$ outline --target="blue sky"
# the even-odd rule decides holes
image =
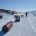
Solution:
[[[0,0],[0,8],[8,9],[13,10],[21,11],[25,11],[26,10],[27,11],[32,10],[36,10],[36,0]]]

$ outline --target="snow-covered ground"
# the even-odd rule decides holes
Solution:
[[[0,19],[0,36],[36,36],[36,27],[35,26],[36,26],[36,17],[33,17],[33,15],[28,15],[27,19],[26,17],[20,18],[20,22],[17,22],[16,23],[14,22],[15,19],[14,16],[8,14],[5,14],[5,13],[3,14],[3,19]],[[13,23],[13,28],[11,28],[11,30],[5,34],[3,32],[1,32],[2,27],[6,23],[10,21],[13,21],[14,23]],[[34,27],[33,29],[32,27]],[[31,24],[33,24],[31,25]],[[32,26],[32,25],[34,25]],[[35,29],[35,30],[34,30]],[[35,32],[34,32],[35,31]]]
[[[28,17],[28,19],[34,31],[35,33],[36,31],[36,16],[34,16],[31,14],[29,14]]]

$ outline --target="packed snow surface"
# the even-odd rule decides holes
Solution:
[[[20,22],[15,22],[14,23],[15,19],[13,15],[5,14],[4,12],[3,17],[3,19],[0,19],[0,36],[36,36],[36,17],[35,17],[32,15],[30,13],[26,19],[25,14],[24,17],[20,18]],[[10,31],[5,34],[3,34],[5,33],[1,31],[4,24],[5,24],[10,21],[13,21],[13,26]]]

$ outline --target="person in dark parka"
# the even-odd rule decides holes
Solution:
[[[27,11],[26,13],[26,18],[27,16]]]

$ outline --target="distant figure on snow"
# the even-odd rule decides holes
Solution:
[[[27,16],[27,11],[26,13],[26,18]]]

